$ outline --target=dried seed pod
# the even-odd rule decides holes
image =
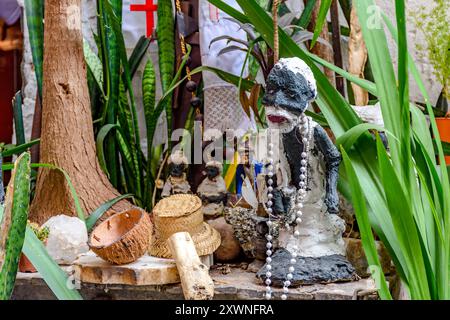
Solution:
[[[194,81],[191,80],[186,83],[186,88],[189,92],[193,92],[197,90],[197,85],[195,81]]]
[[[193,97],[190,102],[193,107],[199,107],[201,105],[201,101],[200,98],[196,97]]]

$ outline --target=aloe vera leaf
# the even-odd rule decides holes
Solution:
[[[16,154],[20,154],[22,153],[34,145],[40,143],[40,139],[36,139],[27,143],[14,145],[9,145],[3,149],[0,153],[3,157],[8,157]]]
[[[15,162],[10,183],[7,188],[6,198],[4,210],[0,225],[0,300],[4,300],[9,299],[13,291],[20,257],[25,236],[30,196],[30,153],[23,153]]]
[[[31,229],[32,228],[26,227],[25,239],[22,250],[26,256],[37,270],[43,279],[58,299],[63,300],[82,300],[81,296],[70,281],[67,274],[59,266],[49,255],[44,245],[37,237]]]
[[[114,205],[114,204],[123,199],[132,197],[132,195],[130,194],[124,194],[126,195],[121,195],[106,202],[99,206],[96,210],[92,212],[86,220],[86,226],[88,231],[90,231],[101,216]]]

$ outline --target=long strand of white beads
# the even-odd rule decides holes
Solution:
[[[295,203],[296,209],[295,213],[296,217],[295,221],[298,226],[302,222],[303,208],[303,203],[305,199],[307,190],[308,157],[309,155],[310,142],[312,137],[312,130],[309,118],[302,114],[300,120],[299,128],[302,139],[303,149],[301,155],[301,163],[299,181],[299,188]],[[293,274],[295,271],[295,267],[298,247],[295,245],[292,249],[291,257],[287,275],[286,274],[286,279],[283,284],[283,293],[281,296],[281,300],[286,300],[289,292],[289,287],[293,278]],[[294,228],[294,232],[293,234],[296,239],[300,236],[300,232]]]
[[[268,200],[266,204],[268,216],[267,227],[268,225],[268,232],[266,236],[267,243],[266,244],[267,251],[266,252],[266,281],[265,279],[266,289],[265,298],[269,301],[272,297],[271,279],[272,273],[271,274],[272,267],[271,265],[272,259],[271,257],[273,244],[272,243],[272,227],[273,223],[271,217],[273,211],[272,207],[273,203],[272,201],[273,197],[273,182],[272,178],[274,174],[273,146],[274,146],[270,138],[272,136],[268,130],[268,149],[267,170],[267,174],[269,178],[267,181],[268,188],[268,192],[267,194]]]

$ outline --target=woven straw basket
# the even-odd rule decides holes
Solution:
[[[149,254],[157,257],[170,258],[172,257],[166,241],[171,235],[177,232],[188,232],[191,236],[199,256],[207,255],[213,253],[220,245],[221,241],[219,233],[208,224],[203,221],[202,206],[201,199],[194,195],[182,194],[177,194],[163,199],[154,206],[153,213],[153,220],[154,226],[149,245]]]

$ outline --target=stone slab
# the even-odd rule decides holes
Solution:
[[[176,265],[174,259],[163,259],[145,255],[133,263],[122,265],[113,265],[103,260],[90,251],[88,253],[80,255],[74,263],[73,267],[75,274],[75,279],[84,283],[107,284],[119,284],[140,286],[145,285],[158,285],[178,283],[180,281]]]
[[[166,299],[183,300],[183,294],[180,284],[155,285],[144,285],[140,286],[117,284],[98,284],[82,282],[75,284],[80,293],[85,300],[153,300]],[[231,300],[262,300],[266,288],[260,284],[254,273],[242,269],[237,265],[230,264],[228,268],[212,268],[210,273],[215,285],[215,292],[214,299]],[[291,289],[288,300],[349,300],[356,299],[360,300],[377,299],[376,288],[373,280],[366,278],[354,282],[307,285]],[[18,273],[17,279],[12,299],[16,300],[35,299],[50,300],[56,298],[38,273],[28,274]],[[274,298],[279,299],[283,289],[274,288]],[[70,267],[64,269],[70,275],[72,271]]]

